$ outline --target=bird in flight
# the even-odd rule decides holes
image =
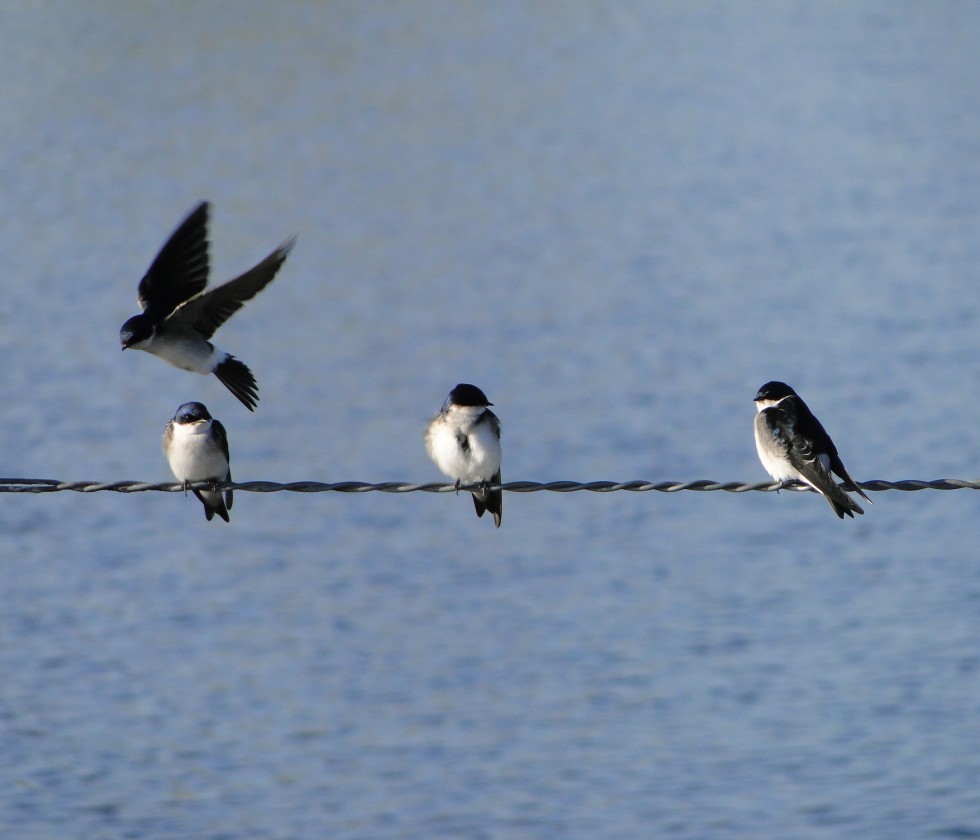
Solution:
[[[206,291],[209,272],[207,229],[209,204],[203,201],[182,222],[157,255],[139,284],[137,298],[143,312],[125,321],[120,331],[122,349],[138,349],[158,356],[178,368],[204,375],[213,373],[249,410],[254,410],[258,400],[256,380],[247,366],[235,357],[215,347],[210,340],[217,329],[232,315],[273,280],[295,243],[295,236],[288,239],[261,262],[237,278]]]

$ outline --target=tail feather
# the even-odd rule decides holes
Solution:
[[[834,491],[823,493],[839,518],[843,519],[845,515],[849,516],[853,518],[855,513],[860,514],[864,514],[863,509],[846,493],[842,487],[834,483]]]
[[[502,501],[503,495],[500,489],[493,491],[486,491],[474,492],[472,495],[477,515],[482,518],[484,512],[489,511],[493,516],[495,525],[498,529],[501,525],[502,515]],[[499,471],[491,479],[490,484],[501,484],[501,475]]]
[[[863,514],[863,510],[845,491],[844,487],[836,482],[830,472],[819,459],[804,461],[796,465],[798,477],[824,497],[832,507],[839,518],[843,519],[845,515],[853,517],[854,513]]]
[[[194,489],[193,492],[203,504],[207,521],[211,521],[216,513],[226,522],[230,522],[230,518],[228,510],[231,506],[230,490],[224,497],[221,493],[216,493]]]
[[[224,361],[216,367],[213,372],[235,397],[239,399],[250,411],[254,411],[258,401],[256,380],[247,366],[233,356],[228,355]]]

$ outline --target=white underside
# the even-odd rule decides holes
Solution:
[[[764,438],[768,431],[761,418],[757,417],[754,430],[757,452],[761,462],[768,474],[776,481],[799,480],[818,489],[795,469],[790,461],[768,445]],[[830,458],[825,454],[821,454],[816,459],[830,475]]]
[[[770,457],[767,453],[757,446],[759,454],[760,460],[768,474],[776,481],[803,480],[802,476],[793,468],[789,461]]]
[[[173,473],[179,482],[192,482],[210,480],[228,480],[229,466],[219,445],[210,437],[211,421],[202,421],[191,424],[172,424],[173,436],[172,442],[168,450],[165,443],[165,453]]]
[[[227,354],[219,350],[197,334],[177,333],[171,331],[156,336],[133,347],[154,354],[180,369],[205,375],[209,374],[227,358]]]
[[[425,440],[428,453],[442,473],[464,484],[489,482],[500,469],[502,457],[500,442],[489,423],[472,424],[474,417],[481,413],[483,409],[453,407],[448,415],[441,415],[432,421],[426,432]],[[469,440],[469,451],[462,450],[457,437],[457,430],[462,430]]]

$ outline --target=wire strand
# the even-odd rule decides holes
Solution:
[[[231,482],[227,483],[197,482],[184,487],[182,483],[170,482],[154,483],[130,480],[106,482],[27,478],[0,478],[0,493],[47,493],[65,491],[89,493],[106,491],[124,493],[155,491],[162,492],[182,492],[188,489],[230,490],[260,493],[288,492],[301,493],[337,492],[342,493],[407,493],[412,492],[447,493],[480,489],[482,485],[461,485],[458,489],[456,484],[391,482],[371,483],[352,481],[329,483],[313,481],[280,482],[264,481]],[[506,492],[527,493],[544,491],[562,493],[582,491],[604,493],[621,491],[674,493],[681,491],[742,493],[751,491],[768,492],[780,490],[814,492],[809,486],[800,482],[719,482],[711,480],[649,482],[642,479],[622,482],[606,481],[577,482],[573,481],[555,481],[547,482],[515,481],[489,486]],[[937,479],[933,480],[904,480],[896,481],[872,480],[858,483],[862,489],[874,492],[893,490],[898,491],[980,489],[980,480]]]

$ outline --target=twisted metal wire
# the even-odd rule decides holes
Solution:
[[[446,483],[419,483],[396,482],[371,483],[350,481],[333,483],[302,481],[283,483],[268,481],[231,482],[227,483],[197,482],[184,487],[182,483],[170,482],[154,483],[135,481],[102,482],[23,478],[0,478],[0,493],[46,493],[64,491],[87,493],[106,491],[128,493],[151,491],[180,492],[190,489],[212,489],[262,493],[285,492],[308,493],[332,492],[347,493],[381,492],[386,493],[403,493],[414,492],[445,493],[478,489],[481,485],[457,485]],[[562,493],[581,491],[604,493],[619,491],[640,492],[652,491],[670,493],[687,490],[700,492],[717,491],[740,493],[750,491],[769,492],[781,490],[816,492],[801,482],[719,482],[711,480],[649,482],[641,479],[623,482],[603,481],[580,482],[570,481],[534,482],[530,481],[507,482],[490,488],[519,493],[546,491]],[[980,480],[938,479],[934,480],[904,480],[896,481],[874,480],[858,483],[865,491],[897,491],[980,489]]]

